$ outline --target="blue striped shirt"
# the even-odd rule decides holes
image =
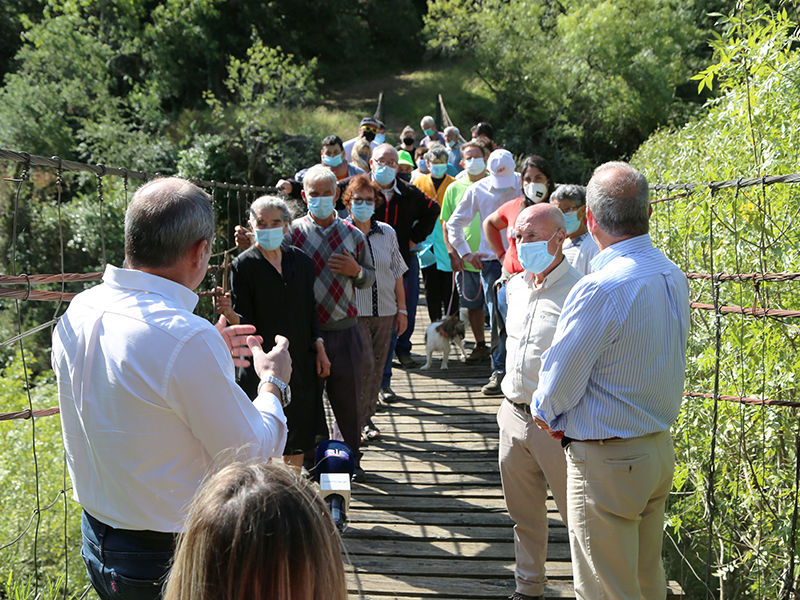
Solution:
[[[648,234],[617,242],[604,250],[592,260],[593,273],[581,279],[570,292],[560,317],[552,346],[543,354],[539,386],[533,397],[533,413],[555,430],[575,439],[629,438],[667,430],[678,416],[683,391],[689,318],[688,283],[680,269],[652,245]]]

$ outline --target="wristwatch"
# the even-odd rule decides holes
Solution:
[[[262,386],[266,384],[271,383],[277,386],[281,393],[281,404],[284,409],[291,403],[291,390],[288,384],[283,382],[272,375],[269,375],[261,380],[258,386],[257,393],[260,394]]]

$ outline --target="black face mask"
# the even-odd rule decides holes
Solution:
[[[397,173],[396,177],[410,183],[411,174],[407,172],[402,172],[404,173]]]
[[[404,145],[409,146],[413,146],[414,142],[415,142],[415,138],[409,137],[404,137],[402,141]]]
[[[375,139],[376,133],[367,131],[364,131],[363,136],[366,139],[370,142],[371,142]]]

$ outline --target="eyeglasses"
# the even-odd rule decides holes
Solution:
[[[374,198],[364,198],[353,196],[351,200],[354,205],[361,205],[365,204],[369,206],[374,206],[375,202]]]
[[[388,160],[382,158],[380,159],[373,159],[373,163],[374,162],[380,166],[384,166],[395,167],[395,169],[398,165],[398,161],[394,159]]]
[[[580,206],[577,206],[569,208],[566,209],[562,209],[562,213],[565,214],[566,214],[577,211],[582,207]]]

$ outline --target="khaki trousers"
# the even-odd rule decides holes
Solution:
[[[674,450],[670,431],[665,431],[635,438],[595,442],[574,441],[566,447],[569,530],[576,598],[586,600],[663,600],[666,596],[666,579],[661,556],[665,503],[671,488],[674,465]]]
[[[514,534],[516,565],[515,569],[516,591],[524,595],[538,596],[543,594],[546,580],[545,563],[547,555],[548,527],[547,506],[548,482],[562,519],[567,523],[566,478],[566,461],[560,443],[538,428],[529,414],[516,408],[509,401],[503,401],[498,413],[497,421],[500,428],[500,441],[499,460],[503,491],[509,514],[515,523]]]

